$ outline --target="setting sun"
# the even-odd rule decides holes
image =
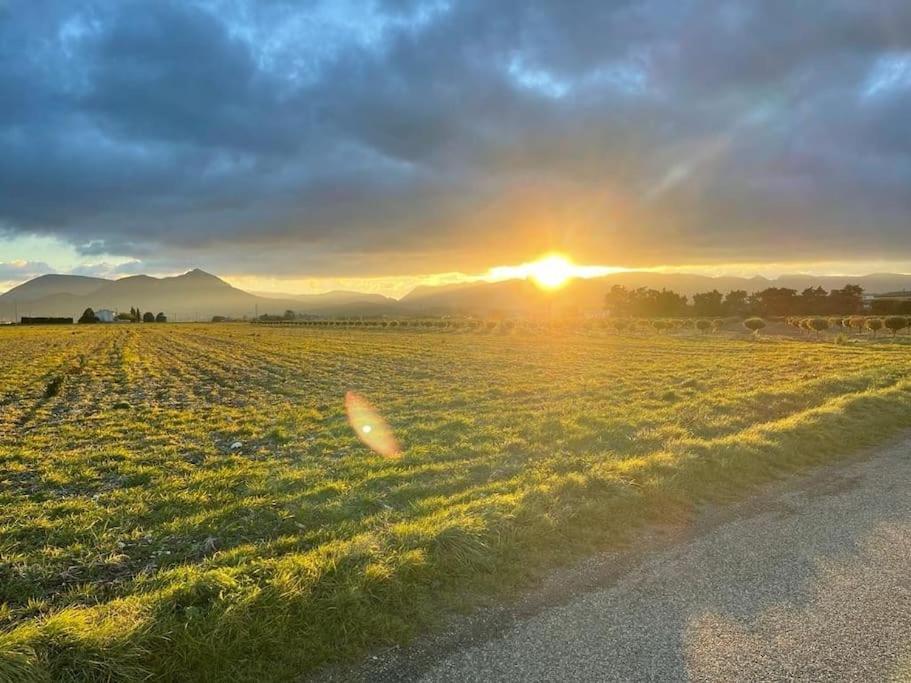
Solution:
[[[555,290],[565,286],[570,279],[600,277],[622,269],[607,266],[585,265],[577,265],[568,257],[559,253],[549,253],[534,261],[511,266],[501,266],[492,268],[481,279],[494,282],[511,279],[527,279],[533,281],[539,288],[547,290]]]
[[[528,277],[534,281],[537,285],[545,289],[556,289],[561,287],[570,279],[575,276],[575,266],[566,258],[557,254],[552,254],[530,264],[528,269],[529,273]]]

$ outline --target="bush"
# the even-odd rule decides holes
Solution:
[[[808,328],[816,332],[818,338],[820,333],[829,329],[830,325],[828,318],[816,317],[807,320]]]
[[[865,327],[865,319],[861,316],[853,316],[848,319],[848,327],[858,332],[862,332]]]
[[[698,330],[704,334],[708,333],[708,331],[712,329],[713,325],[711,321],[702,319],[696,321],[695,326]]]
[[[894,337],[899,331],[908,327],[909,320],[901,316],[890,316],[885,319],[884,326],[891,331]]]
[[[626,330],[630,327],[631,323],[629,320],[622,318],[612,318],[610,321],[610,325],[618,334]]]
[[[152,312],[147,312],[143,314],[142,318],[143,322],[147,323],[151,323],[155,322],[155,316]]]
[[[884,325],[882,319],[878,318],[871,318],[866,320],[866,328],[870,330],[875,338],[878,331],[882,329]]]
[[[744,327],[749,330],[753,332],[754,335],[759,336],[760,331],[766,327],[766,322],[762,318],[755,317],[749,318],[743,322]]]
[[[167,318],[163,312],[159,312],[155,317],[155,319],[154,319],[156,323],[165,323],[167,322]]]

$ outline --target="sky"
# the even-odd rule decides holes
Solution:
[[[252,290],[302,292],[346,287],[397,294],[416,284],[455,281],[559,251],[584,264],[615,268],[657,268],[739,273],[911,271],[911,4],[904,0],[757,0],[753,1],[629,0],[353,0],[294,2],[275,0],[0,0],[0,289],[49,271],[118,277],[135,273],[174,274],[199,266]]]

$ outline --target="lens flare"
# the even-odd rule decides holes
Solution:
[[[401,449],[390,427],[380,415],[364,397],[353,391],[347,391],[345,398],[345,407],[349,423],[361,442],[378,454],[387,458],[398,458],[401,454]]]

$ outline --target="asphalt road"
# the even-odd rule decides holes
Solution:
[[[911,681],[911,440],[879,451],[862,461],[822,470],[727,510],[721,518],[636,559],[618,573],[604,572],[609,556],[581,570],[595,577],[587,585],[552,604],[493,619],[494,625],[474,624],[474,637],[460,629],[421,648],[380,657],[353,678],[374,680],[479,681]]]
[[[911,441],[878,452],[872,459],[828,471],[805,481],[801,486],[770,495],[758,509],[720,525],[700,537],[660,552],[608,587],[585,594],[515,625],[499,638],[451,654],[423,674],[422,681],[565,681],[569,680],[730,681],[866,681],[911,680]]]

